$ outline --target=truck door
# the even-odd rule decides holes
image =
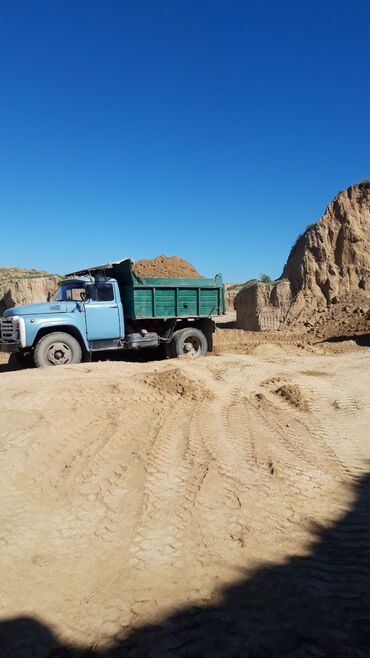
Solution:
[[[85,302],[87,337],[89,341],[96,340],[107,340],[121,338],[120,318],[118,304],[114,295],[114,291],[112,283],[107,283],[103,282],[92,287],[92,291],[91,298]]]

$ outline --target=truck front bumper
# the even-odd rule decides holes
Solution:
[[[7,344],[1,343],[0,346],[0,352],[4,352],[11,353],[18,352],[20,348],[20,345],[18,344]]]

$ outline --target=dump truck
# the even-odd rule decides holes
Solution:
[[[168,357],[186,355],[201,356],[212,350],[212,340],[215,324],[213,318],[226,312],[223,280],[220,273],[213,278],[143,278],[134,273],[134,263],[130,258],[88,268],[67,274],[61,282],[53,300],[49,302],[17,306],[6,310],[0,321],[0,350],[12,353],[12,358],[21,366],[45,367],[78,363],[84,360],[89,360],[94,352],[113,350],[130,350],[153,349],[163,345]]]

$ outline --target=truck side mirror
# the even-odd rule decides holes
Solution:
[[[92,294],[93,284],[87,284],[85,288],[85,295],[84,300],[89,300],[92,298]]]

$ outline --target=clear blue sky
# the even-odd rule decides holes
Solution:
[[[1,240],[0,263],[41,268],[61,272],[126,256],[135,258],[179,254],[193,262],[207,276],[222,271],[227,282],[245,280],[265,272],[277,278],[297,234],[318,218],[336,192],[370,175],[370,2],[366,0],[288,0],[277,1],[223,0],[0,0],[0,206]]]

